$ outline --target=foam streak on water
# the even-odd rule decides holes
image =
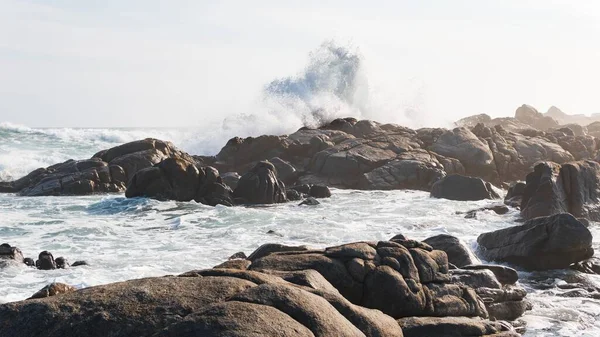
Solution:
[[[249,253],[263,243],[305,244],[315,247],[323,247],[360,240],[383,240],[400,233],[415,239],[424,239],[435,234],[448,233],[460,237],[475,249],[477,234],[513,225],[517,212],[502,216],[489,212],[480,212],[477,219],[466,219],[454,213],[483,206],[489,202],[458,202],[428,198],[428,193],[408,191],[366,191],[334,190],[333,196],[315,207],[297,206],[293,203],[264,207],[210,207],[195,203],[161,202],[145,199],[126,199],[119,195],[23,198],[12,195],[0,195],[0,241],[20,247],[26,256],[35,257],[41,250],[50,250],[55,257],[64,256],[70,261],[87,260],[91,265],[63,270],[40,271],[22,266],[12,266],[0,271],[0,302],[14,301],[26,298],[49,282],[56,281],[84,287],[143,277],[179,273],[194,269],[212,267],[239,250]],[[529,324],[528,336],[600,336],[600,301],[590,299],[558,297],[559,290],[539,290],[538,281],[558,283],[577,278],[600,287],[600,278],[567,271],[541,273],[521,273],[522,280],[536,308],[525,317]],[[594,224],[592,230],[595,237],[600,238],[598,227]],[[600,243],[595,239],[594,243],[596,250]],[[271,229],[277,234],[265,234]]]

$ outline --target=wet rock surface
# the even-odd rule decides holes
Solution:
[[[526,269],[541,270],[566,268],[572,264],[590,258],[594,252],[592,246],[592,236],[589,230],[580,222],[570,214],[558,214],[550,216],[534,218],[522,225],[511,227],[480,235],[477,240],[482,255],[486,260],[506,262]]]

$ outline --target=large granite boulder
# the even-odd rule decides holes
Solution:
[[[236,203],[241,204],[266,204],[281,203],[287,201],[285,185],[278,179],[276,170],[273,164],[267,161],[263,161],[258,163],[249,171],[244,174],[240,179],[236,188],[233,192],[233,197]]]
[[[463,201],[471,201],[487,199],[494,199],[499,198],[499,195],[495,192],[490,183],[484,181],[480,178],[463,176],[461,175],[450,175],[441,179],[434,184],[431,189],[431,197]]]
[[[593,161],[579,161],[558,165],[553,163],[545,162],[538,164],[531,173],[527,175],[526,184],[521,203],[521,214],[526,219],[561,213],[571,213],[576,217],[596,221],[600,220],[600,163]]]
[[[574,263],[587,259],[593,255],[592,242],[592,236],[589,230],[571,214],[558,214],[550,216],[532,219],[521,225],[482,234],[477,239],[482,256],[487,260],[505,262],[530,270],[543,270],[565,268]]]
[[[133,280],[69,292],[54,296],[0,305],[0,335],[17,337],[122,336],[329,336],[403,336],[401,328],[392,318],[378,311],[356,306],[343,298],[319,275],[315,273],[305,276],[312,281],[311,286],[291,283],[277,276],[254,272],[228,269],[213,269],[184,274],[181,278],[171,276]]]

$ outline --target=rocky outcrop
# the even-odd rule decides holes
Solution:
[[[499,198],[499,195],[495,192],[490,183],[484,181],[480,178],[470,177],[459,175],[450,175],[436,182],[432,187],[431,192],[431,196],[437,198],[442,198],[452,200],[467,201],[471,201],[487,199],[494,199]]]
[[[0,244],[0,268],[5,267],[10,264],[17,265],[24,264],[30,267],[35,267],[41,270],[48,270],[69,268],[70,266],[66,259],[63,257],[59,257],[55,259],[51,252],[45,251],[40,252],[36,261],[31,258],[24,258],[20,248],[14,247],[7,243]],[[86,265],[87,263],[83,261],[76,261],[72,266]]]
[[[401,328],[392,318],[377,311],[355,306],[329,287],[319,287],[328,283],[317,274],[310,274],[310,278],[317,281],[311,286],[296,285],[276,276],[257,272],[226,269],[214,269],[188,274],[183,277],[165,277],[141,279],[89,288],[50,297],[0,305],[0,316],[4,318],[0,324],[0,334],[13,337],[58,336],[64,337],[73,336],[222,336],[224,331],[230,336],[402,336]]]
[[[310,269],[315,270],[325,277],[342,295],[353,303],[369,308],[378,309],[395,318],[411,316],[487,316],[483,305],[472,290],[450,282],[447,258],[445,252],[432,250],[428,245],[409,240],[374,242],[360,242],[319,250],[297,251],[272,253],[254,261],[250,266],[250,270],[263,270],[296,271]]]
[[[600,163],[593,161],[580,161],[558,165],[554,163],[541,163],[534,167],[534,171],[527,175],[526,183],[521,202],[521,214],[526,219],[531,219],[540,216],[544,216],[561,213],[571,213],[576,217],[596,221],[600,220],[600,170]]]
[[[6,192],[17,193],[24,196],[66,195],[83,195],[95,193],[124,192],[128,182],[137,171],[151,166],[167,158],[184,158],[194,161],[189,155],[176,149],[171,143],[149,138],[143,140],[127,143],[95,154],[91,159],[83,160],[70,160],[44,168],[37,169],[21,179],[10,182],[0,182],[0,192]]]
[[[487,260],[505,262],[530,270],[541,270],[565,268],[574,263],[587,259],[593,255],[592,242],[592,236],[589,230],[580,222],[570,214],[557,214],[551,216],[532,219],[521,225],[482,234],[477,239],[482,256]]]
[[[560,164],[572,161],[600,158],[598,151],[598,141],[594,135],[600,135],[600,127],[591,124],[586,130],[576,125],[560,126],[553,119],[526,105],[517,109],[516,118],[490,118],[486,115],[473,116],[459,122],[459,127],[450,130],[441,128],[425,128],[414,130],[401,126],[351,118],[337,119],[316,129],[303,128],[289,135],[231,138],[216,156],[191,156],[174,148],[170,143],[152,139],[137,141],[97,153],[91,160],[71,161],[36,170],[23,178],[10,182],[0,182],[0,192],[19,192],[25,195],[46,195],[87,194],[99,192],[122,192],[137,172],[155,166],[168,158],[195,164],[198,170],[209,166],[223,173],[223,182],[233,190],[237,189],[238,177],[245,174],[262,161],[270,161],[276,168],[279,180],[288,186],[308,184],[375,190],[410,189],[430,191],[433,184],[447,175],[457,174],[477,177],[496,185],[506,187],[508,183],[523,179],[539,161],[550,161]]]
[[[132,178],[126,190],[126,197],[148,197],[163,200],[192,201],[192,200],[213,206],[219,204],[230,206],[233,205],[232,192],[230,188],[224,184],[217,170],[211,167],[199,167],[197,163],[183,158],[169,158],[160,162],[153,166],[138,171]]]
[[[153,336],[380,336],[426,335],[431,336],[461,335],[480,336],[511,333],[518,336],[508,323],[501,324],[487,320],[489,306],[523,297],[510,290],[478,290],[465,284],[482,285],[465,279],[455,282],[453,274],[449,272],[446,254],[424,243],[397,236],[393,241],[357,242],[320,250],[271,244],[264,245],[245,259],[245,254],[238,254],[229,261],[212,269],[192,271],[179,275],[133,280],[78,290],[63,284],[51,284],[25,301],[0,305],[0,335],[33,337],[42,336]],[[486,295],[485,299],[479,296],[479,292]]]

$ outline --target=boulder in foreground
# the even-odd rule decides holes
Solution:
[[[542,270],[566,268],[572,264],[586,259],[592,256],[594,252],[592,248],[592,234],[583,224],[570,214],[566,213],[532,219],[521,225],[482,234],[477,239],[481,253],[486,260],[505,262],[513,264],[529,270]]]

